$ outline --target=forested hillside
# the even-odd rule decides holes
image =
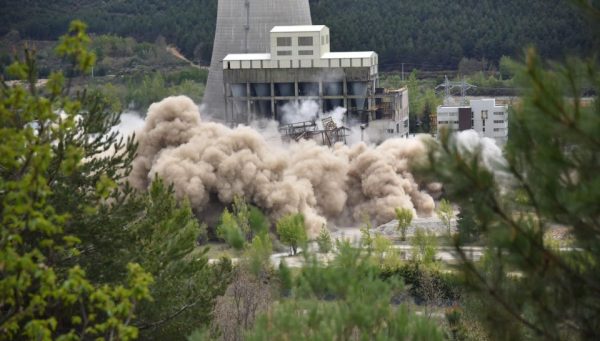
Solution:
[[[593,45],[589,27],[569,2],[558,0],[423,0],[419,1],[379,0],[311,0],[313,22],[328,25],[332,31],[332,45],[335,50],[377,50],[384,69],[400,69],[399,63],[414,63],[408,67],[455,69],[462,57],[485,59],[497,62],[502,55],[514,56],[520,54],[523,47],[532,44],[537,46],[543,56],[556,60],[566,53],[577,54],[590,51]],[[79,18],[87,22],[91,33],[112,33],[122,36],[131,36],[138,40],[151,42],[162,36],[171,44],[176,45],[190,59],[205,64],[210,61],[217,6],[217,0],[132,0],[128,1],[68,0],[47,1],[33,0],[25,1],[5,0],[0,15],[0,36],[16,29],[23,38],[42,39],[54,39],[61,35],[71,18]]]

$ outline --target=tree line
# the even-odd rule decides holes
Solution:
[[[589,24],[569,2],[558,0],[512,0],[506,1],[450,0],[398,1],[320,0],[311,2],[313,23],[326,24],[331,28],[332,49],[340,51],[374,50],[379,53],[381,66],[385,69],[401,69],[401,63],[413,63],[437,69],[455,69],[463,57],[488,60],[497,64],[502,56],[521,56],[523,46],[534,45],[544,58],[560,59],[567,54],[581,55],[592,50],[594,41]],[[166,1],[162,0],[102,1],[28,1],[28,11],[22,11],[22,1],[9,0],[4,2],[0,20],[0,36],[16,29],[25,39],[55,39],[64,33],[64,28],[73,19],[81,19],[89,24],[90,32],[131,36],[141,41],[152,42],[163,36],[169,44],[176,45],[187,58],[203,64],[210,63],[216,20],[217,0],[186,0]]]

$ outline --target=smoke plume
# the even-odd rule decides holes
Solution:
[[[287,214],[300,212],[304,215],[309,233],[314,236],[324,224],[353,224],[367,217],[374,223],[385,223],[395,218],[394,208],[407,208],[422,216],[431,216],[434,208],[433,198],[421,190],[408,169],[411,162],[425,153],[425,144],[419,139],[401,139],[389,140],[377,147],[370,147],[362,142],[351,147],[339,144],[331,148],[319,145],[314,141],[303,141],[287,144],[271,142],[255,129],[243,126],[232,129],[220,124],[202,121],[197,106],[186,96],[167,98],[150,106],[143,129],[138,134],[138,155],[134,162],[130,180],[135,187],[145,190],[156,175],[173,184],[178,199],[187,198],[200,217],[210,215],[215,203],[229,205],[237,195],[264,210],[273,221]]]

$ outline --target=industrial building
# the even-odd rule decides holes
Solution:
[[[276,26],[272,28],[268,38],[270,51],[266,53],[227,54],[222,63],[224,98],[226,105],[226,120],[233,123],[246,123],[258,119],[273,119],[281,122],[285,105],[291,102],[314,101],[318,104],[321,113],[327,113],[339,107],[347,109],[344,126],[362,125],[368,135],[382,139],[390,137],[402,137],[408,135],[408,93],[406,89],[390,90],[379,88],[378,67],[378,56],[374,51],[351,52],[330,52],[330,33],[328,27],[323,25],[297,25],[295,26]]]
[[[224,119],[225,109],[225,103],[223,91],[223,68],[222,61],[227,54],[234,53],[265,53],[270,51],[269,40],[269,31],[276,25],[312,25],[309,3],[309,0],[219,0],[218,5],[215,35],[210,70],[203,101],[204,107],[204,112],[217,119]]]
[[[495,99],[479,99],[475,100],[470,100],[470,105],[466,106],[438,106],[437,111],[437,125],[439,130],[445,127],[454,131],[460,131],[472,129],[478,132],[480,136],[492,138],[501,144],[505,143],[508,137],[508,106],[504,105],[497,105]]]

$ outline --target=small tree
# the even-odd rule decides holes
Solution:
[[[299,214],[291,214],[284,217],[277,222],[276,229],[282,243],[283,243],[291,247],[292,255],[296,255],[298,246],[305,244],[307,241],[307,234],[305,228],[304,219],[303,215],[298,213]]]
[[[451,234],[451,222],[453,215],[453,210],[452,206],[448,200],[444,199],[442,199],[436,209],[436,213],[440,220],[441,220],[449,235]]]
[[[407,230],[411,223],[413,218],[413,214],[411,210],[410,209],[402,208],[396,208],[395,210],[397,221],[398,219],[398,225],[397,229],[401,232],[401,240],[404,241],[406,240],[406,234]]]
[[[432,264],[435,260],[436,255],[437,251],[437,242],[436,237],[433,233],[424,230],[420,228],[416,228],[415,235],[412,240],[413,258],[414,260],[422,262],[427,265]]]
[[[387,255],[388,257],[392,247],[392,243],[390,239],[380,234],[377,234],[373,241],[373,248],[375,253],[381,265],[384,261]]]
[[[290,295],[291,293],[293,283],[292,274],[290,269],[287,265],[284,259],[282,259],[279,265],[278,275],[280,283],[280,289],[281,295],[285,297]]]
[[[316,240],[318,245],[320,253],[328,253],[332,250],[333,246],[331,236],[327,228],[323,227],[322,228]]]
[[[220,224],[217,228],[217,236],[222,239],[230,246],[238,250],[243,249],[245,242],[245,236],[238,224],[233,214],[226,208],[221,216],[221,220]]]

